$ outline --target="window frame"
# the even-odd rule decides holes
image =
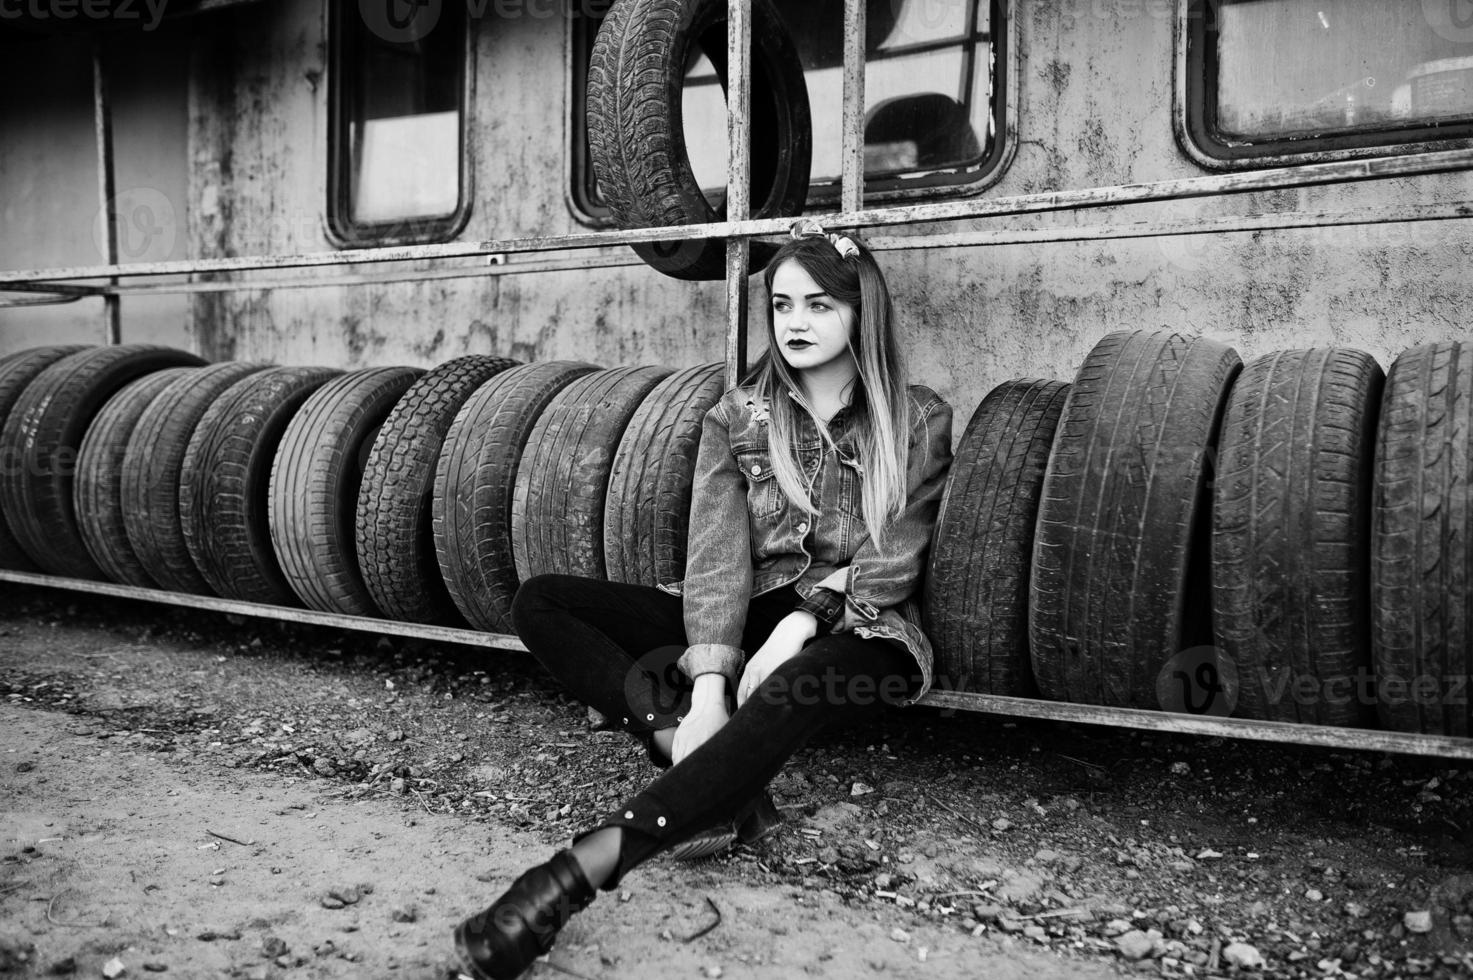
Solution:
[[[995,136],[992,146],[975,169],[943,168],[908,176],[865,179],[864,208],[902,202],[954,199],[977,196],[998,183],[1010,167],[1017,150],[1015,101],[1020,71],[1017,58],[1015,0],[985,0],[990,7],[993,84],[991,122]],[[595,228],[610,228],[614,221],[607,207],[592,200],[589,194],[593,179],[586,138],[586,124],[580,124],[586,113],[586,85],[577,84],[580,67],[587,79],[579,25],[583,18],[569,18],[565,36],[565,124],[567,135],[566,169],[563,186],[568,208],[578,223]],[[809,211],[837,205],[842,194],[838,179],[810,186],[806,206]]]
[[[1178,143],[1191,159],[1209,170],[1234,170],[1301,165],[1352,159],[1430,153],[1444,150],[1473,147],[1473,121],[1388,128],[1356,132],[1239,142],[1220,139],[1215,129],[1218,98],[1217,46],[1213,31],[1220,0],[1179,0],[1175,25],[1175,84],[1176,104],[1173,122]]]
[[[441,243],[453,241],[465,230],[472,213],[474,201],[474,153],[470,132],[475,102],[475,22],[468,6],[456,5],[463,20],[460,68],[459,182],[457,204],[451,214],[383,222],[356,222],[351,219],[351,145],[344,128],[349,113],[346,62],[349,54],[343,33],[345,20],[353,16],[354,0],[332,0],[327,4],[329,45],[327,151],[328,167],[324,232],[333,246],[343,249]]]

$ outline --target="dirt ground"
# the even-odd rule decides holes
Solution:
[[[589,731],[585,714],[523,655],[424,644],[0,584],[0,974],[130,977],[450,977],[450,928],[493,898],[514,875],[614,806],[653,774],[642,753],[619,735]],[[758,846],[695,865],[652,862],[573,921],[533,977],[1103,977],[1140,973],[1169,976],[1380,977],[1473,975],[1473,767],[1462,763],[1158,735],[915,709],[890,714],[874,729],[821,738],[798,755],[772,786],[786,822]]]

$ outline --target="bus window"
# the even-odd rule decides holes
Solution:
[[[458,233],[468,215],[464,156],[467,47],[466,14],[461,4],[358,3],[354,0],[337,0],[332,6],[332,60],[328,226],[334,238],[343,246],[398,244],[449,240]]]
[[[948,196],[979,187],[1002,158],[1003,98],[1001,87],[1002,3],[985,0],[869,0],[866,12],[865,143],[866,203],[920,196]],[[832,204],[838,200],[841,167],[843,0],[776,4],[803,61],[811,109],[813,141],[809,204]],[[726,120],[724,94],[711,63],[701,55],[688,66],[683,93],[683,114],[693,173],[712,199],[721,196],[726,178]],[[574,23],[574,199],[586,216],[605,215],[587,156],[584,95],[589,54],[607,2],[588,5]]]
[[[1390,3],[1378,0],[1195,0],[1189,6],[1187,65],[1187,128],[1197,148],[1210,157],[1228,160],[1315,154],[1315,158],[1393,147],[1399,152],[1441,147],[1408,145],[1440,143],[1473,135],[1473,25],[1459,16],[1460,0]]]

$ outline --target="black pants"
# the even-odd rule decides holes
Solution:
[[[604,888],[612,889],[625,872],[668,847],[733,817],[752,801],[810,736],[827,725],[848,724],[880,713],[886,704],[898,704],[920,685],[919,669],[908,651],[887,641],[843,633],[817,638],[771,674],[713,737],[627,802],[600,825],[625,828],[620,864]],[[512,606],[516,632],[534,656],[578,698],[607,717],[609,726],[647,740],[653,731],[676,725],[689,709],[692,684],[675,666],[686,645],[681,598],[653,588],[558,575],[539,575],[522,584]],[[749,604],[742,649],[754,654],[774,627],[800,601],[795,589],[786,588],[757,597]]]

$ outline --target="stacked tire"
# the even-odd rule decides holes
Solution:
[[[389,617],[413,622],[454,624],[460,620],[440,572],[433,537],[432,506],[438,462],[448,433],[459,411],[483,384],[518,363],[509,359],[474,355],[453,360],[422,376],[388,414],[367,458],[356,512],[356,545],[365,584],[375,604]]]
[[[973,415],[958,444],[934,533],[922,601],[926,630],[939,655],[938,681],[942,686],[990,694],[1030,697],[1038,692],[1029,658],[1028,605],[1035,526],[1044,476],[1068,386],[1057,381],[1021,380],[1004,383],[986,396]]]
[[[158,371],[129,383],[108,401],[88,429],[79,450],[74,491],[74,505],[82,535],[91,556],[108,579],[149,588],[155,585],[139,558],[126,530],[129,507],[123,492],[127,447],[139,421],[171,384],[208,368],[174,368]]]
[[[190,551],[184,523],[181,487],[186,454],[204,420],[219,398],[234,386],[264,370],[265,365],[228,362],[202,368],[169,384],[144,410],[128,440],[124,455],[121,490],[123,516],[127,538],[142,572],[138,578],[123,579],[131,584],[199,595],[216,595]]]
[[[1386,374],[1368,354],[1344,349],[1286,350],[1243,364],[1227,345],[1176,333],[1135,332],[1104,336],[1071,381],[1008,381],[982,400],[960,440],[939,514],[921,599],[926,628],[936,648],[938,685],[976,693],[1308,723],[1466,736],[1473,725],[1466,689],[1473,643],[1473,344],[1444,342],[1405,351]],[[207,365],[187,352],[146,345],[32,348],[0,360],[0,567],[331,612],[511,632],[510,602],[523,578],[552,571],[655,586],[683,578],[693,471],[702,419],[723,391],[722,366],[601,368],[573,360],[523,364],[500,357],[466,356],[430,370],[391,366],[353,371],[238,363]]]
[[[56,361],[83,350],[83,346],[51,346],[20,351],[7,356],[0,364],[0,481],[9,481],[13,473],[17,479],[25,464],[21,444],[5,441],[4,436],[8,420],[25,389],[39,374]],[[35,571],[36,565],[27,554],[11,527],[11,522],[20,518],[11,516],[0,495],[0,568]]]
[[[1098,343],[1077,373],[1065,403],[1043,483],[1034,543],[1029,615],[1032,663],[1041,692],[1051,698],[1120,707],[1156,708],[1155,680],[1165,664],[1182,650],[1213,641],[1206,597],[1208,556],[1202,544],[1211,460],[1223,404],[1241,362],[1230,347],[1208,340],[1173,333],[1112,333]]]
[[[1212,527],[1213,609],[1218,644],[1237,673],[1239,716],[1261,719],[1343,725],[1364,724],[1370,705],[1355,690],[1370,668],[1369,554],[1371,505],[1371,466],[1383,373],[1372,357],[1360,351],[1320,349],[1274,353],[1248,364],[1232,393],[1222,433]]]
[[[1473,342],[1433,344],[1412,349],[1399,356],[1388,373],[1376,443],[1371,529],[1372,655],[1376,670],[1378,713],[1384,727],[1405,731],[1467,736],[1470,728],[1469,674],[1473,664],[1473,478]]]
[[[103,578],[103,572],[90,553],[78,520],[74,492],[77,457],[89,427],[111,398],[135,380],[168,368],[202,365],[202,360],[187,352],[151,345],[123,345],[80,350],[55,359],[26,382],[0,428],[0,453],[7,463],[0,475],[0,505],[8,528],[29,562],[52,575],[88,579]]]
[[[524,365],[504,358],[470,355],[432,369],[388,367],[353,371],[240,363],[204,364],[191,354],[162,347],[38,348],[0,358],[0,436],[9,464],[0,487],[0,558],[8,567],[272,605],[303,605],[326,612],[510,630],[509,607],[521,576],[562,568],[602,577],[606,549],[623,577],[680,577],[699,420],[721,394],[720,364],[677,372],[655,367],[613,368],[563,361]]]
[[[1398,357],[1388,375],[1364,352],[1340,349],[1282,351],[1241,366],[1231,348],[1177,334],[1121,333],[1102,338],[1067,389],[1057,382],[1011,381],[984,398],[960,442],[935,534],[924,596],[926,624],[937,651],[939,683],[985,694],[1042,697],[1079,703],[1340,726],[1373,725],[1413,732],[1467,736],[1472,723],[1465,691],[1473,646],[1473,344],[1446,343],[1417,348]]]
[[[424,372],[415,368],[391,367],[350,372],[328,381],[310,395],[287,426],[271,468],[269,500],[269,527],[274,550],[288,584],[305,606],[322,611],[367,616],[382,615],[364,581],[357,557],[356,532],[357,505],[368,455],[396,403]]]
[[[542,415],[554,398],[574,381],[598,370],[593,364],[569,361],[552,361],[509,368],[481,386],[467,399],[453,420],[437,463],[432,503],[432,526],[437,564],[453,604],[466,621],[477,628],[506,633],[512,632],[510,605],[520,583],[512,542],[512,505],[515,483],[527,444]]]

